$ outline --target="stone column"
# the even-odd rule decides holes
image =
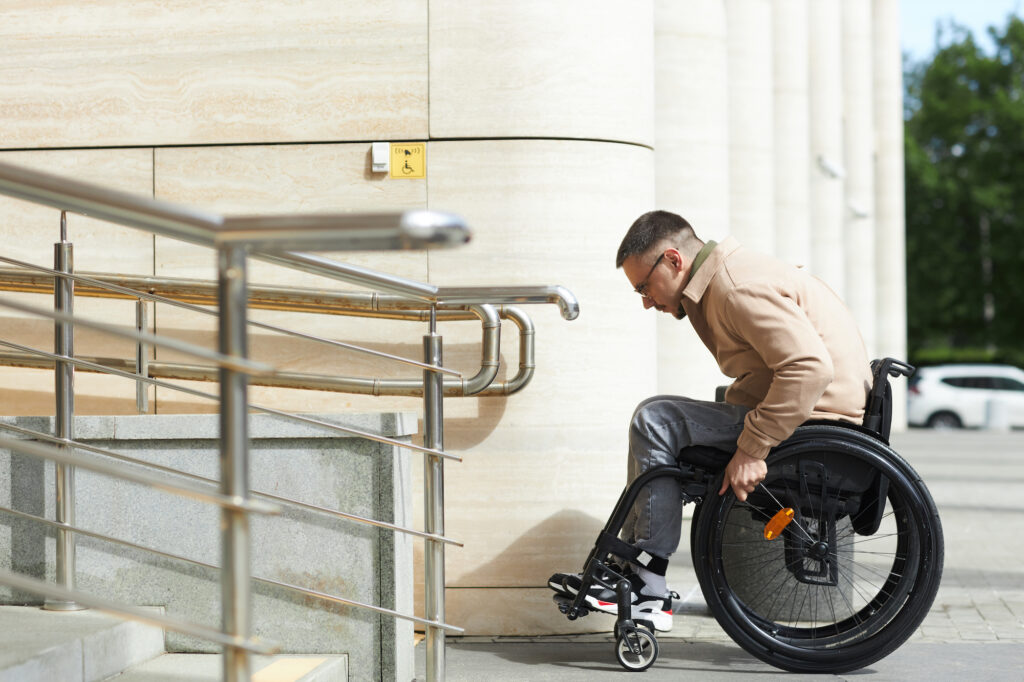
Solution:
[[[698,0],[682,3],[671,0],[658,0],[655,5],[655,180],[657,207],[675,212],[688,219],[702,238],[719,240],[729,233],[729,148],[726,27],[724,0]],[[713,399],[714,387],[725,382],[712,358],[688,323],[658,314],[657,329],[658,367],[658,392],[688,395],[697,398]]]
[[[811,153],[812,157],[811,182],[812,271],[824,280],[840,295],[844,295],[843,222],[843,181],[844,177],[842,131],[842,68],[840,56],[840,11],[839,0],[815,0],[809,4],[810,114]]]
[[[873,42],[875,169],[875,207],[876,346],[879,355],[907,359],[906,322],[905,234],[902,75],[899,21],[899,2],[895,0],[872,0]],[[906,382],[894,381],[893,429],[903,429],[906,423],[905,400]]]
[[[843,109],[844,113],[843,144],[847,176],[844,188],[843,230],[844,234],[844,296],[859,324],[870,356],[876,355],[875,328],[875,271],[874,122],[871,30],[872,26],[871,5],[861,0],[842,0],[842,35]]]
[[[777,0],[773,5],[772,25],[774,64],[774,168],[776,254],[784,260],[797,265],[810,266],[811,260],[810,184],[809,96],[808,29],[808,0]]]
[[[728,37],[728,93],[729,115],[730,209],[731,230],[745,245],[772,254],[775,246],[773,84],[772,28],[772,6],[770,0],[725,0]]]

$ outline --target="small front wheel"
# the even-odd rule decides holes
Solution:
[[[618,661],[627,671],[638,672],[646,670],[656,661],[658,654],[658,644],[653,634],[642,628],[637,628],[616,637],[616,656]],[[633,649],[639,649],[639,654],[631,650],[631,644]]]

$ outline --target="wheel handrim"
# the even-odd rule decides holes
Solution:
[[[715,563],[716,586],[726,597],[723,602],[754,637],[783,643],[805,650],[824,650],[868,640],[885,627],[901,609],[915,583],[920,557],[920,542],[908,500],[900,489],[890,487],[881,526],[872,536],[857,536],[848,520],[844,527],[841,517],[835,524],[833,546],[828,548],[831,560],[820,563],[836,570],[835,584],[811,584],[794,575],[794,557],[817,556],[812,552],[787,552],[785,542],[794,547],[814,547],[828,534],[829,516],[805,500],[799,522],[786,529],[790,537],[774,541],[768,553],[736,560],[727,542],[744,542],[743,537],[759,533],[769,515],[755,504],[723,501],[718,518],[725,529],[717,535],[718,545],[709,549]],[[770,573],[760,586],[742,585],[736,575],[750,576],[752,562],[763,562],[757,573]],[[786,487],[785,475],[766,478],[766,486],[781,488],[780,495],[798,500],[800,492]],[[797,456],[805,453],[792,452],[794,462]],[[827,492],[828,482],[820,488]],[[758,541],[765,547],[763,536]]]

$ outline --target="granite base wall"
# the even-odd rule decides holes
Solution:
[[[361,516],[409,526],[411,517],[410,451],[267,415],[250,416],[250,488]],[[408,536],[295,507],[284,506],[278,516],[252,515],[253,575],[407,613],[412,612],[412,541]],[[348,653],[351,680],[412,680],[413,629],[410,622],[253,582],[253,629],[255,636],[276,643],[287,653]],[[76,471],[76,526],[209,564],[220,565],[219,510],[210,505],[80,469]],[[86,537],[77,539],[77,588],[137,605],[164,606],[169,614],[218,628],[221,620],[219,571]],[[75,418],[75,439],[173,469],[218,479],[218,415],[144,415]],[[54,519],[54,464],[0,450],[0,505]],[[42,579],[54,580],[54,531],[0,512],[0,566]],[[349,427],[406,440],[417,430],[415,416],[408,414],[369,414],[318,417]],[[215,652],[219,647],[189,636],[167,632],[168,651]],[[24,428],[52,434],[52,418],[22,417],[3,420]],[[39,603],[41,599],[0,587],[0,604]]]

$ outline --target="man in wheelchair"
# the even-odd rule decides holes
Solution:
[[[627,231],[615,259],[645,306],[681,319],[687,318],[726,376],[735,378],[721,403],[661,394],[646,400],[635,409],[629,428],[628,471],[631,481],[654,468],[665,465],[692,464],[724,474],[719,496],[731,488],[738,500],[760,507],[771,486],[758,487],[767,474],[765,459],[770,450],[791,436],[798,426],[811,419],[861,424],[872,375],[864,342],[849,309],[826,284],[804,271],[771,257],[747,250],[731,237],[719,243],[699,239],[687,220],[667,211],[653,211],[640,216]],[[669,559],[680,543],[683,497],[680,479],[665,476],[653,479],[640,493],[622,529],[621,538],[641,552],[620,572],[630,580],[632,619],[651,623],[658,631],[672,629],[672,597],[665,580]],[[617,593],[600,580],[587,589],[585,601],[591,609],[618,614]],[[572,597],[580,592],[581,574],[555,573],[549,580],[550,587]],[[807,580],[818,579],[808,571]]]

